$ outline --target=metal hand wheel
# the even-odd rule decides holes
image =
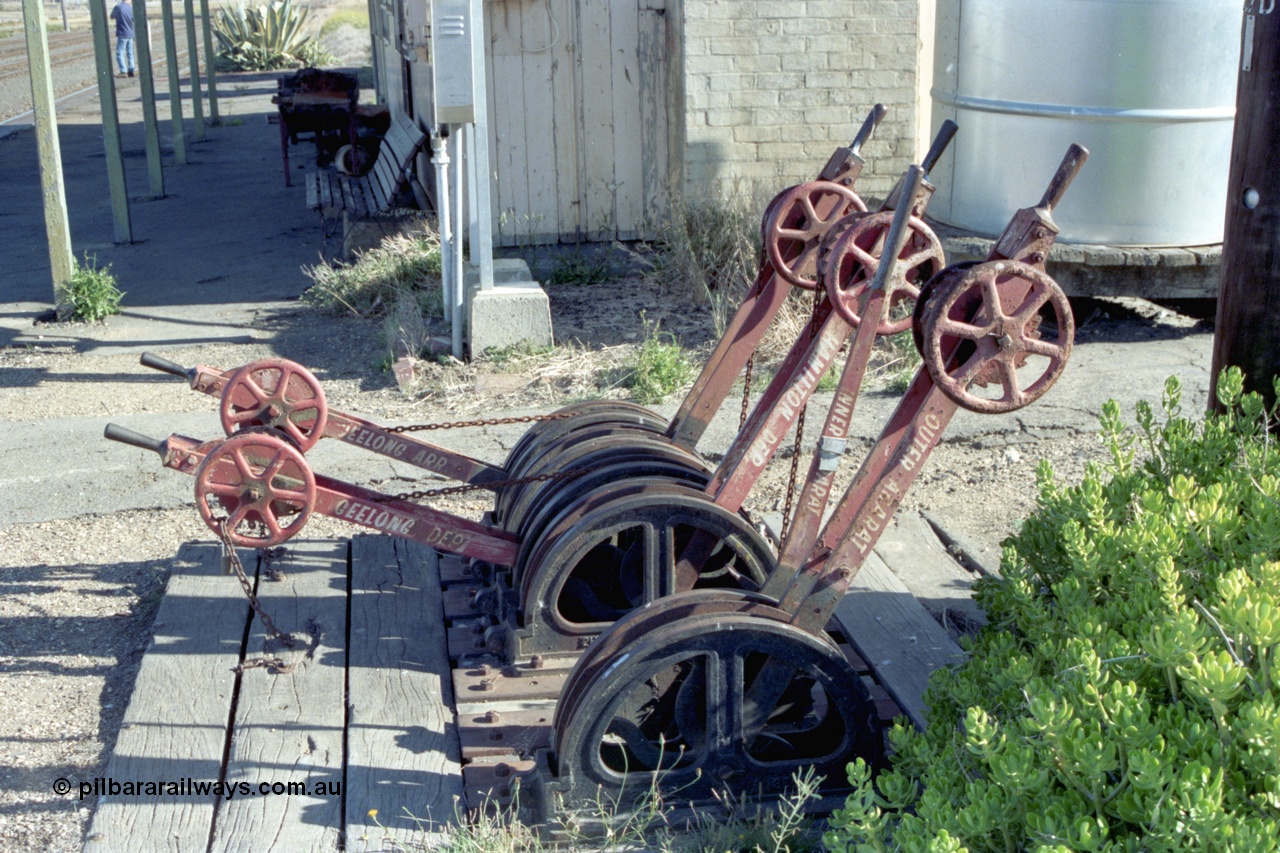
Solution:
[[[856,327],[860,321],[857,311],[858,298],[873,279],[880,262],[886,236],[893,218],[893,211],[887,210],[859,217],[833,242],[824,263],[822,276],[835,310],[848,322]],[[897,334],[911,327],[912,315],[902,309],[919,295],[919,287],[945,265],[944,252],[939,238],[921,218],[913,216],[908,221],[910,232],[888,285],[888,304],[884,320],[876,327],[879,335]]]
[[[248,364],[236,371],[223,389],[220,406],[220,419],[228,436],[252,426],[268,426],[277,428],[289,436],[304,453],[322,437],[327,421],[328,411],[323,388],[312,373],[297,363],[283,359],[268,359]]]
[[[1075,325],[1067,296],[1050,276],[1034,267],[1015,261],[994,261],[977,265],[935,294],[924,312],[923,333],[924,343],[923,360],[937,387],[960,406],[981,413],[1003,413],[1020,409],[1042,396],[1061,374],[1071,353]]]
[[[270,435],[245,433],[226,439],[207,455],[196,472],[195,497],[198,511],[208,526],[217,533],[225,532],[235,546],[259,548],[279,545],[301,531],[316,504],[317,496],[315,476],[302,453],[286,441]]]
[[[793,285],[811,290],[817,287],[817,260],[821,238],[834,223],[851,212],[866,210],[866,206],[855,192],[839,184],[823,181],[814,181],[790,189],[771,202],[772,209],[765,221],[762,236],[769,259],[778,275]]]

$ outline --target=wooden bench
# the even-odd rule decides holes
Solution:
[[[366,174],[356,177],[345,175],[333,168],[311,172],[307,176],[307,202],[310,209],[328,208],[345,211],[354,216],[362,218],[393,209],[398,192],[407,184],[419,206],[425,208],[427,199],[425,190],[413,175],[415,159],[428,143],[429,137],[420,130],[409,131],[393,120],[380,144],[378,155],[372,168]]]

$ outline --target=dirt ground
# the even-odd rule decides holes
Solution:
[[[0,818],[0,849],[16,853],[79,850],[93,803],[52,793],[54,779],[84,780],[98,775],[111,751],[164,585],[167,564],[183,541],[212,538],[191,507],[171,510],[144,510],[0,527]],[[632,278],[610,287],[605,312],[600,289],[579,285],[549,285],[557,335],[576,341],[574,354],[561,364],[517,361],[479,366],[434,366],[428,380],[434,392],[416,399],[403,394],[381,364],[385,356],[379,322],[321,316],[306,310],[281,320],[267,343],[214,345],[167,355],[227,367],[278,354],[316,367],[332,407],[379,421],[436,422],[474,417],[512,408],[551,404],[579,392],[589,364],[622,359],[644,339],[646,322],[658,321],[686,345],[705,353],[712,333],[705,311],[690,310]],[[1047,457],[1064,480],[1078,479],[1087,461],[1102,457],[1097,436],[1083,431],[1019,446],[949,441],[935,453],[902,511],[926,509],[972,539],[994,545],[1033,507],[1035,461]],[[147,372],[133,355],[85,355],[68,351],[0,348],[0,421],[152,413],[210,410],[216,403],[182,385],[136,381]],[[1106,318],[1095,311],[1082,334],[1129,336],[1156,322],[1188,328],[1197,320],[1172,313],[1113,309]],[[757,513],[779,509],[789,473],[789,452],[772,464],[749,504]],[[480,496],[457,496],[434,505],[475,518],[489,506]],[[307,537],[346,536],[351,529],[321,518],[308,523]],[[841,472],[847,478],[862,455],[854,449]],[[40,375],[61,377],[58,383],[30,381]],[[157,476],[178,476],[157,468]]]

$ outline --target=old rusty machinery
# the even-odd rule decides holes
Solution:
[[[165,465],[195,477],[198,510],[209,525],[236,546],[269,547],[295,536],[315,512],[418,542],[463,559],[448,582],[464,595],[450,637],[457,684],[479,677],[490,700],[556,701],[546,735],[512,760],[527,763],[545,816],[559,804],[648,790],[656,778],[697,800],[721,786],[766,790],[783,786],[799,766],[815,766],[838,788],[844,764],[856,754],[878,762],[884,745],[867,686],[826,631],[835,607],[958,408],[998,414],[1026,406],[1048,391],[1069,358],[1074,330],[1067,301],[1043,267],[1057,232],[1051,212],[1087,154],[1073,145],[1038,206],[1019,211],[984,262],[946,266],[938,240],[922,218],[932,190],[923,167],[911,167],[878,211],[869,211],[852,189],[863,164],[858,152],[884,111],[876,108],[850,147],[838,150],[816,181],[778,194],[762,217],[765,245],[759,277],[684,402],[670,420],[623,401],[586,401],[534,420],[500,466],[470,458],[410,434],[412,428],[384,427],[329,408],[320,382],[301,365],[275,358],[228,371],[143,356],[143,364],[186,378],[193,389],[217,397],[226,438],[205,442],[177,435],[159,441],[111,425],[107,437],[156,450]],[[748,496],[827,370],[845,353],[846,360],[794,512],[775,547],[743,509]],[[912,330],[924,363],[863,464],[838,500],[835,478],[876,336]],[[710,465],[695,448],[793,286],[814,290],[813,316],[748,415],[719,465]],[[389,495],[314,473],[305,454],[321,439],[338,439],[462,482],[457,488]],[[493,509],[479,522],[434,509],[422,500],[461,488],[493,491]],[[932,165],[955,129],[941,132],[924,165]]]

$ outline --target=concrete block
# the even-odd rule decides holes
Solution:
[[[523,343],[533,347],[551,346],[553,339],[549,299],[537,281],[531,280],[527,264],[521,259],[500,259],[494,261],[494,287],[489,290],[478,290],[478,275],[474,268],[467,269],[466,281],[470,305],[469,328],[469,344],[472,357],[478,357],[491,348],[515,346]]]

